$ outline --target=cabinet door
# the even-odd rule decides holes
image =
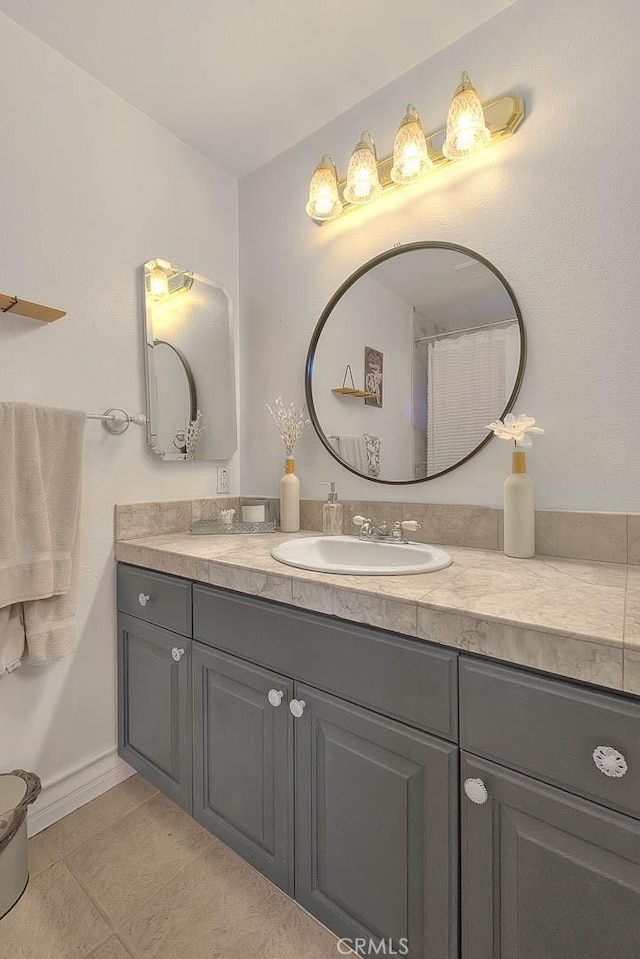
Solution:
[[[293,893],[293,746],[292,717],[288,708],[293,686],[291,680],[194,642],[194,817],[286,892]]]
[[[491,763],[463,754],[461,774],[462,790],[462,959],[631,959],[640,955],[640,822]],[[468,787],[476,802],[465,794]]]
[[[191,813],[192,779],[191,744],[190,656],[191,640],[121,613],[118,618],[119,753],[126,761],[179,805]]]
[[[338,935],[353,941],[363,954],[405,954],[414,959],[451,959],[458,956],[458,877],[457,748],[411,728],[297,683],[295,696],[303,715],[295,720],[296,778],[296,899]]]

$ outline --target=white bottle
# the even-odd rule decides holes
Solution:
[[[299,480],[295,473],[295,462],[293,456],[287,456],[285,466],[285,474],[280,481],[280,529],[284,532],[296,532],[300,530],[300,485]]]
[[[521,451],[514,451],[512,457],[512,473],[506,480],[504,484],[504,555],[519,558],[532,558],[535,554],[535,522],[534,483],[526,472],[526,454]]]
[[[330,489],[327,502],[323,506],[323,531],[324,535],[341,535],[343,528],[343,506],[338,500],[335,481],[325,481]]]

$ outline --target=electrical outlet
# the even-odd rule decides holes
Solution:
[[[217,473],[217,494],[229,493],[229,471],[225,468],[218,468]]]

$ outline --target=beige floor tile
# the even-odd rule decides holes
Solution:
[[[199,857],[212,841],[208,833],[185,813],[163,796],[157,795],[114,824],[108,827],[69,856],[66,861],[73,873],[116,925],[130,919],[160,886],[168,882],[183,868]]]
[[[288,902],[276,931],[270,938],[260,955],[260,959],[339,959],[340,955],[354,955],[345,944],[341,945],[341,952],[338,951],[338,939],[312,918],[293,902]]]
[[[10,913],[0,921],[0,959],[82,959],[109,936],[110,931],[104,920],[62,862],[47,869],[30,882],[22,898]]]
[[[139,775],[134,775],[75,811],[46,830],[45,835],[61,856],[66,856],[108,826],[118,821],[152,796],[157,793],[157,789]]]
[[[121,931],[122,938],[140,959],[176,959],[182,955],[191,959],[251,959],[263,956],[266,944],[281,924],[281,917],[290,901],[277,889],[220,843],[214,843],[202,857],[156,894]]]
[[[60,857],[57,851],[49,840],[47,836],[46,832],[42,832],[28,840],[28,861],[30,878],[33,879],[47,868],[57,862]]]
[[[131,959],[130,954],[117,937],[112,936],[94,952],[93,951],[88,959]]]

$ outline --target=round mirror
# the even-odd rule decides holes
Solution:
[[[448,243],[420,242],[394,248],[374,258],[350,276],[329,301],[313,333],[307,356],[305,386],[311,422],[325,447],[346,469],[375,482],[394,484],[420,483],[449,472],[478,452],[491,438],[486,426],[511,410],[522,380],[525,360],[525,332],[520,310],[509,284],[492,264],[469,249]]]

